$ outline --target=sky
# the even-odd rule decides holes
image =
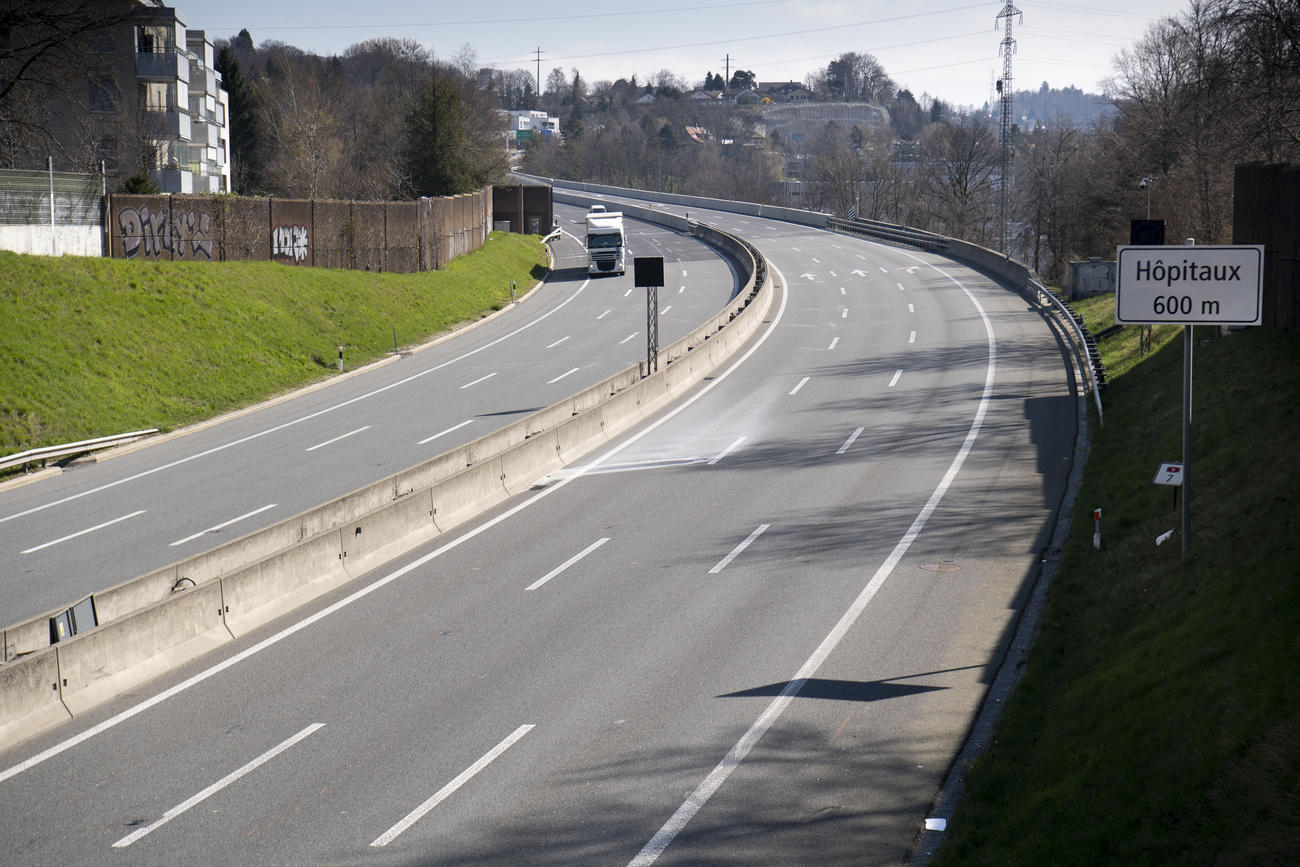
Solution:
[[[642,83],[665,68],[694,87],[710,72],[752,70],[759,81],[801,81],[845,52],[871,53],[899,86],[960,106],[978,106],[989,100],[1002,72],[1006,1],[923,0],[907,3],[885,0],[586,0],[562,3],[544,0],[496,0],[482,5],[406,0],[224,0],[220,3],[168,0],[191,29],[204,29],[212,39],[226,39],[247,28],[256,44],[276,40],[321,55],[340,54],[351,44],[377,37],[413,38],[441,58],[452,58],[469,48],[480,67],[537,71],[539,50],[542,82],[558,66],[570,80],[575,67],[587,83],[635,76]],[[1100,94],[1103,80],[1114,74],[1114,56],[1141,39],[1148,27],[1162,18],[1184,13],[1191,0],[1077,0],[1067,3],[1016,1],[1013,28],[1012,82],[1015,90],[1073,87]]]

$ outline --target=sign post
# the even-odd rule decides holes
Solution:
[[[645,372],[646,377],[657,370],[658,338],[658,289],[664,285],[664,257],[634,257],[634,287],[647,289],[647,358]]]
[[[1264,249],[1263,245],[1216,245],[1196,246],[1191,238],[1185,247],[1124,245],[1117,248],[1116,301],[1116,322],[1123,324],[1180,324],[1184,326],[1183,427],[1183,449],[1181,469],[1182,505],[1182,553],[1190,553],[1191,511],[1191,466],[1193,326],[1197,324],[1246,326],[1262,324],[1262,282]]]

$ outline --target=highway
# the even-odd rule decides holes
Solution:
[[[59,476],[0,494],[0,627],[46,612],[338,497],[486,433],[577,391],[645,358],[645,295],[633,289],[633,275],[586,277],[583,212],[561,205],[556,212],[566,230],[553,277],[514,309],[426,349],[321,389],[307,389],[290,399],[121,457],[71,468]],[[737,285],[731,266],[706,244],[651,224],[629,223],[629,245],[634,255],[664,255],[670,288],[661,294],[660,343],[666,346],[722,307]]]
[[[903,861],[990,680],[1049,535],[1073,456],[1076,399],[1063,350],[1049,327],[1017,294],[954,261],[768,220],[690,213],[750,239],[768,257],[779,296],[762,330],[728,366],[653,421],[468,525],[203,658],[0,756],[0,830],[12,863],[251,864],[895,864]],[[454,383],[485,375],[467,364]]]

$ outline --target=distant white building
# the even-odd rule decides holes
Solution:
[[[510,147],[521,147],[534,137],[554,138],[557,142],[561,138],[560,118],[551,116],[542,111],[516,110],[498,110],[501,115],[509,117],[509,122],[507,134]]]

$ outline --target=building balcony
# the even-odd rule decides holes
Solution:
[[[148,109],[148,115],[151,128],[149,132],[153,138],[161,140],[178,140],[188,142],[192,139],[192,126],[190,114],[174,109],[163,110],[153,109]]]
[[[218,146],[220,131],[218,127],[213,123],[201,120],[193,120],[191,125],[192,135],[191,142],[195,145],[214,148]]]
[[[190,194],[194,192],[193,174],[186,169],[174,168],[159,169],[159,186],[163,192],[168,193]]]
[[[175,51],[163,52],[137,52],[136,57],[136,78],[150,80],[179,81],[188,83],[190,79],[190,63],[186,56]]]
[[[189,81],[192,94],[201,93],[214,97],[217,95],[217,84],[218,72],[196,65],[191,68]]]

